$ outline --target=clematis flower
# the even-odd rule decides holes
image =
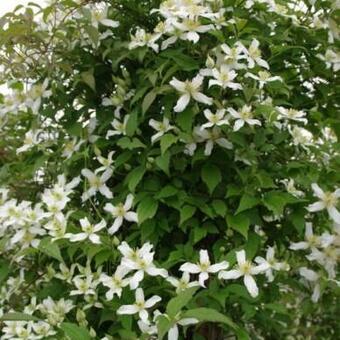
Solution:
[[[135,34],[131,36],[131,41],[129,44],[129,50],[134,49],[140,47],[146,46],[152,48],[156,53],[159,51],[159,47],[156,43],[156,41],[162,36],[159,34],[155,34],[147,33],[144,29],[138,28]]]
[[[247,50],[242,43],[238,42],[233,46],[235,47],[230,47],[226,44],[221,44],[221,49],[224,54],[223,58],[223,62],[230,68],[228,69],[236,69],[236,70],[246,68],[244,67],[246,66],[238,61],[243,60],[247,58]]]
[[[301,267],[300,269],[299,267],[299,274],[309,283],[313,290],[312,296],[311,298],[314,303],[315,303],[319,300],[321,292],[319,278],[320,280],[320,275],[314,271],[309,269],[305,267]]]
[[[198,75],[192,79],[192,81],[187,80],[184,82],[179,81],[175,77],[170,81],[170,85],[176,89],[177,91],[181,93],[181,96],[177,102],[177,104],[174,109],[175,112],[182,112],[186,108],[189,103],[191,98],[201,103],[208,105],[212,105],[213,100],[205,95],[199,91],[201,86],[203,82],[203,77],[200,75]]]
[[[242,86],[238,83],[233,82],[237,75],[235,71],[230,69],[228,65],[222,64],[219,70],[216,68],[212,69],[212,74],[214,78],[209,80],[209,87],[216,85],[222,87],[223,89],[230,88],[234,90],[241,90]]]
[[[210,262],[209,256],[207,250],[200,250],[200,256],[199,263],[195,264],[187,262],[187,263],[182,264],[179,270],[185,272],[187,272],[193,274],[199,274],[199,284],[203,287],[205,287],[205,281],[209,278],[209,274],[216,273],[220,271],[228,268],[229,264],[227,261],[223,261],[212,265]]]
[[[137,213],[130,211],[132,207],[133,200],[134,198],[132,194],[129,194],[126,199],[125,203],[124,204],[120,203],[116,206],[114,206],[110,203],[108,203],[104,206],[104,210],[108,212],[113,215],[114,221],[112,227],[108,230],[111,235],[117,232],[123,223],[124,219],[130,222],[134,222],[138,223],[138,218]]]
[[[289,248],[292,250],[304,250],[309,248],[313,249],[312,248],[321,246],[321,240],[320,236],[316,235],[313,234],[313,228],[312,223],[308,222],[305,226],[305,241],[303,241],[295,243],[291,243]]]
[[[206,143],[205,148],[204,155],[208,156],[211,155],[213,149],[215,144],[216,144],[226,149],[231,149],[233,148],[233,144],[223,137],[220,128],[216,126],[213,127],[213,128],[209,130],[207,129],[203,129],[203,130],[199,127],[195,127],[194,130],[195,137],[198,139],[198,142],[202,142],[205,141]]]
[[[218,276],[221,279],[229,280],[230,279],[237,279],[243,276],[244,278],[244,283],[250,295],[254,298],[258,296],[258,288],[254,279],[253,276],[262,273],[266,271],[269,267],[267,263],[263,263],[255,267],[250,261],[246,260],[246,254],[244,250],[236,251],[237,264],[236,268],[229,271],[221,271]]]
[[[154,252],[148,251],[144,251],[146,252],[141,253],[133,258],[128,258],[124,257],[121,262],[121,265],[131,271],[136,271],[130,279],[130,289],[136,289],[141,281],[144,279],[145,274],[152,276],[160,276],[164,278],[168,278],[168,273],[166,269],[156,267],[153,262]]]
[[[96,233],[106,227],[106,222],[103,220],[99,223],[95,225],[91,224],[86,216],[85,218],[79,220],[83,232],[75,234],[73,234],[69,233],[65,234],[65,238],[69,238],[70,241],[73,242],[83,241],[87,239],[89,239],[92,243],[96,244],[100,244],[101,243],[100,238]]]
[[[244,105],[240,111],[236,111],[235,109],[231,108],[227,109],[232,116],[236,119],[235,121],[233,131],[237,131],[241,128],[247,123],[249,125],[257,125],[261,126],[261,122],[258,120],[253,118],[252,107],[250,106]]]
[[[85,277],[76,276],[73,280],[72,280],[76,288],[75,290],[71,290],[70,293],[71,296],[78,295],[95,295],[96,293],[95,291],[97,284],[93,279],[93,275],[89,275]]]
[[[256,64],[264,68],[269,69],[269,65],[268,64],[265,60],[261,58],[261,52],[259,48],[259,42],[257,39],[253,39],[250,46],[249,46],[247,55],[248,67],[250,68],[254,68]]]
[[[201,36],[197,33],[204,33],[210,30],[214,29],[214,26],[210,24],[208,25],[203,25],[197,20],[189,19],[185,19],[181,22],[174,22],[173,25],[178,29],[183,32],[180,37],[182,40],[186,40],[191,41],[196,44],[199,40]]]
[[[158,132],[151,137],[151,142],[153,143],[160,139],[165,133],[169,131],[174,129],[174,127],[170,125],[169,121],[170,120],[165,117],[164,116],[163,121],[160,122],[153,119],[150,119],[149,124],[151,127],[157,131]]]
[[[36,131],[31,130],[25,133],[24,145],[18,148],[16,151],[17,154],[27,151],[40,143],[39,138],[40,133],[41,135],[41,130],[38,130]]]
[[[130,117],[130,115],[126,114],[128,115],[125,115],[122,122],[116,118],[111,122],[111,124],[114,129],[112,130],[108,130],[106,135],[106,139],[107,139],[112,136],[121,135],[126,135],[126,126],[128,121]]]
[[[225,117],[226,113],[226,111],[225,109],[221,109],[217,110],[215,114],[212,113],[210,109],[206,109],[205,111],[204,109],[204,115],[208,121],[208,122],[204,124],[201,126],[201,130],[215,126],[229,125],[229,120]]]
[[[266,254],[266,258],[261,257],[257,256],[254,261],[259,265],[264,264],[268,266],[268,268],[265,272],[268,282],[272,282],[274,280],[273,271],[273,270],[278,271],[285,270],[289,270],[289,265],[285,262],[279,262],[275,259],[275,255],[274,248],[272,247],[268,247]]]
[[[289,109],[279,106],[277,109],[279,113],[278,118],[280,120],[291,120],[304,123],[305,124],[307,124],[308,120],[305,118],[306,114],[305,112],[297,110],[291,108]]]
[[[108,170],[112,170],[113,166],[111,165],[114,163],[113,156],[115,153],[115,151],[111,151],[111,153],[110,151],[107,158],[106,158],[100,155],[96,156],[98,161],[102,166],[98,168],[95,170],[95,174],[97,174],[100,172]]]
[[[110,27],[115,28],[119,26],[119,22],[107,18],[108,14],[108,6],[104,6],[101,8],[97,8],[93,10],[92,10],[91,14],[92,18],[92,26],[93,26],[97,28],[100,23],[101,25]]]
[[[178,293],[188,288],[199,286],[199,282],[198,281],[194,281],[190,282],[190,276],[189,272],[183,272],[182,278],[178,279],[174,277],[167,277],[166,279],[170,284],[176,288],[176,293]]]
[[[259,70],[258,75],[256,75],[252,73],[247,72],[244,76],[249,77],[259,82],[259,88],[262,89],[266,83],[276,81],[281,81],[282,83],[282,78],[278,76],[271,76],[271,74],[269,72],[265,71],[260,71]]]
[[[114,196],[113,195],[105,183],[109,180],[112,175],[112,170],[110,169],[106,170],[101,176],[97,175],[88,169],[83,169],[81,172],[84,177],[86,177],[89,183],[90,187],[87,191],[83,193],[82,198],[83,202],[87,200],[91,197],[95,195],[98,191],[107,198],[110,199]]]
[[[149,299],[145,301],[143,289],[141,288],[137,288],[135,294],[135,303],[131,305],[123,305],[117,310],[117,314],[122,315],[132,315],[138,313],[141,320],[147,323],[148,319],[148,314],[147,309],[151,308],[152,307],[162,299],[159,296],[155,295],[153,296]]]
[[[131,270],[121,265],[119,266],[118,266],[115,272],[112,276],[110,276],[104,273],[102,273],[100,277],[100,281],[105,287],[109,288],[105,295],[107,300],[110,301],[112,300],[115,294],[119,297],[121,297],[122,292],[123,288],[130,284],[130,279],[125,277],[130,271]]]
[[[315,183],[313,183],[312,186],[313,191],[315,196],[320,200],[310,205],[306,209],[311,212],[315,212],[320,211],[325,209],[327,210],[330,217],[334,222],[340,224],[340,214],[336,207],[340,196],[340,189],[337,189],[333,192],[325,192]]]

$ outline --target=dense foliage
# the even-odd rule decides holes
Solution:
[[[340,176],[339,139],[339,17],[339,0],[150,0],[53,0],[45,9],[31,3],[27,8],[19,7],[1,19],[0,40],[1,82],[7,86],[0,100],[0,339],[196,339],[335,339],[340,332],[337,313],[339,286],[337,268],[340,252],[339,180]]]

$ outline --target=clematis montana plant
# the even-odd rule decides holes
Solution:
[[[339,92],[340,48],[339,42],[340,2],[336,0],[36,0],[37,5],[20,6],[0,19],[0,339],[142,340],[303,339],[336,339],[340,333],[338,314],[340,283],[338,264],[340,256],[340,137]]]

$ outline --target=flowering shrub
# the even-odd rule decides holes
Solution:
[[[27,9],[19,8],[1,19],[1,80],[10,89],[0,97],[0,339],[199,339],[333,339],[340,333],[336,312],[339,285],[336,268],[340,254],[339,171],[340,167],[338,138],[340,131],[337,73],[340,67],[338,21],[340,1],[320,0],[150,0],[146,1],[128,0],[55,0],[44,8],[31,4]]]

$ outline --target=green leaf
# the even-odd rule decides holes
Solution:
[[[1,261],[0,264],[0,285],[8,276],[10,272],[10,267],[9,263],[5,261]]]
[[[57,260],[61,262],[64,262],[63,258],[62,258],[60,250],[57,244],[56,243],[51,241],[51,238],[47,237],[41,240],[39,244],[38,249],[45,254],[56,259]]]
[[[152,104],[156,98],[157,96],[157,92],[154,90],[152,90],[144,97],[142,105],[142,110],[143,114],[147,112],[149,108]]]
[[[170,300],[167,305],[166,310],[166,314],[168,314],[168,316],[172,318],[176,316],[182,309],[182,308],[186,306],[193,297],[193,296],[198,289],[198,287],[192,287],[187,289],[186,289],[178,294],[178,295]]]
[[[165,187],[161,189],[161,191],[154,197],[157,199],[165,198],[173,196],[177,194],[178,193],[178,189],[175,187],[171,185],[166,185]]]
[[[126,132],[127,136],[131,136],[130,137],[134,135],[137,129],[138,125],[138,113],[137,111],[133,111],[135,112],[131,113],[126,125]]]
[[[233,216],[231,215],[227,215],[226,221],[227,221],[228,226],[235,230],[245,237],[247,240],[249,227],[250,225],[250,221],[248,217],[241,213],[242,214],[240,214]]]
[[[212,194],[217,185],[221,182],[222,178],[220,170],[217,166],[209,164],[205,164],[202,169],[201,173],[201,177],[203,181],[207,186],[209,190],[209,193]]]
[[[156,165],[166,174],[169,176],[170,175],[169,170],[170,158],[170,154],[169,152],[165,152],[164,154],[156,158],[155,161]]]
[[[182,70],[187,71],[191,71],[199,69],[199,63],[194,59],[185,54],[179,50],[171,49],[167,49],[169,50],[164,51],[159,55],[162,57],[169,58],[173,60]]]
[[[224,201],[220,200],[213,200],[212,202],[212,206],[214,210],[216,213],[217,214],[222,217],[225,217],[227,211],[227,207]]]
[[[289,194],[285,192],[273,191],[272,191],[265,194],[263,200],[264,205],[275,214],[278,215],[282,215],[285,207],[287,203],[293,203],[297,201],[294,197]]]
[[[182,316],[184,318],[194,318],[200,321],[211,322],[222,323],[227,325],[233,329],[234,330],[238,329],[238,326],[228,317],[213,309],[209,308],[201,307],[203,308],[198,308],[189,310],[183,313]]]
[[[60,327],[64,332],[68,339],[73,340],[91,340],[92,338],[88,330],[85,328],[72,323],[65,322],[63,323],[62,323]]]
[[[84,72],[81,73],[81,77],[82,81],[88,85],[94,92],[96,91],[96,87],[95,80],[93,73],[94,72],[92,68],[91,70]]]
[[[150,196],[149,197],[143,198],[143,200],[139,204],[137,209],[138,219],[138,224],[142,224],[145,220],[153,218],[157,211],[158,207],[158,203],[155,199]]]
[[[160,141],[161,151],[162,155],[164,154],[169,147],[173,144],[177,142],[178,138],[178,137],[173,135],[173,134],[168,133],[163,136]]]
[[[158,333],[158,340],[162,340],[164,337],[168,332],[172,326],[172,324],[169,319],[165,316],[163,315],[159,315],[156,320]]]
[[[237,214],[244,211],[252,208],[261,202],[260,201],[258,198],[257,198],[248,194],[244,194],[241,199],[237,210],[236,213]]]
[[[146,170],[144,166],[141,166],[137,167],[129,173],[125,180],[127,183],[129,190],[133,192],[139,183],[142,179],[144,175]]]
[[[193,216],[196,211],[196,207],[190,206],[191,205],[186,205],[182,207],[180,211],[180,225],[184,223],[186,221]]]
[[[23,313],[12,312],[10,313],[4,314],[1,318],[0,316],[0,321],[40,321],[40,319],[32,315]]]
[[[196,227],[192,229],[193,231],[193,244],[195,244],[201,240],[207,235],[208,231],[208,229],[204,227]]]

